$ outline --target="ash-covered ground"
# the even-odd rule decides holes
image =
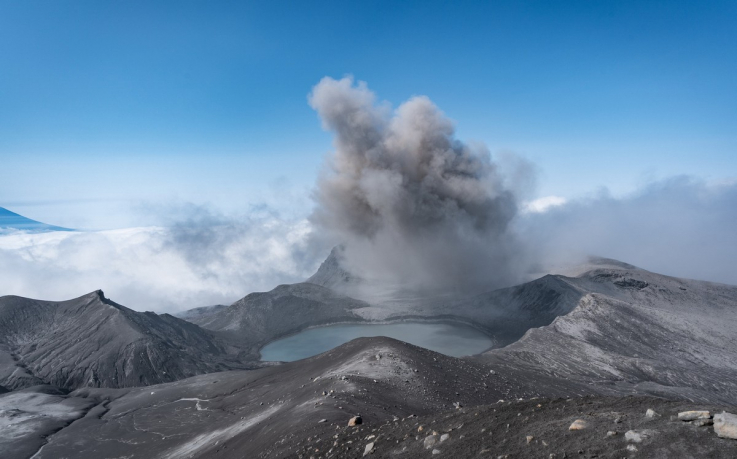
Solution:
[[[4,458],[197,458],[364,457],[545,457],[737,457],[737,440],[717,437],[712,417],[692,424],[670,418],[683,410],[737,413],[737,345],[733,339],[737,324],[737,287],[663,276],[610,260],[597,260],[577,271],[547,275],[521,285],[455,301],[439,300],[422,309],[417,302],[370,302],[352,299],[323,285],[302,283],[248,296],[231,306],[199,309],[188,322],[170,316],[136,312],[116,304],[97,292],[68,302],[48,302],[12,297],[0,297],[0,391],[13,389],[0,395],[0,455]],[[478,356],[453,358],[388,338],[361,338],[312,358],[285,364],[259,363],[257,350],[266,342],[305,327],[302,317],[312,325],[342,321],[369,322],[370,316],[387,320],[417,317],[469,322],[492,337],[499,347]],[[582,430],[568,430],[578,418],[586,425]],[[348,427],[348,421],[358,415],[363,423]]]
[[[494,404],[459,409],[430,416],[415,416],[400,418],[383,424],[341,428],[314,434],[300,443],[295,457],[358,458],[366,456],[378,458],[518,458],[621,458],[636,457],[659,458],[737,458],[737,441],[719,438],[709,425],[679,420],[677,413],[694,410],[710,410],[710,414],[720,413],[725,407],[646,397],[614,397],[586,396],[574,398],[539,398],[498,402]]]

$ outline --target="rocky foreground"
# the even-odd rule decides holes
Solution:
[[[333,429],[315,429],[315,433],[300,443],[293,456],[299,458],[476,458],[626,458],[633,457],[656,458],[737,458],[737,416],[722,412],[724,407],[680,402],[648,397],[605,397],[587,396],[578,398],[500,401],[495,404],[468,408],[464,407],[437,416],[407,416],[377,425],[340,426]]]
[[[254,370],[215,373],[147,387],[118,389],[86,388],[67,393],[45,385],[0,395],[0,449],[3,459],[88,458],[324,458],[363,457],[364,452],[377,457],[547,457],[737,457],[737,440],[719,437],[713,432],[722,412],[737,413],[737,408],[727,404],[669,400],[651,397],[603,396],[599,387],[489,364],[482,359],[457,359],[387,338],[362,338],[310,359]],[[690,421],[677,420],[678,412],[706,410]],[[569,430],[577,419],[581,429]],[[568,398],[572,393],[585,395]]]

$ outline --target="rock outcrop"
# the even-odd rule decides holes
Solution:
[[[714,430],[717,435],[722,438],[737,439],[737,415],[725,412],[723,412],[714,416]]]
[[[13,296],[0,297],[0,385],[12,389],[48,384],[67,389],[86,387],[127,387],[142,386],[172,381],[204,373],[247,367],[232,355],[238,351],[218,339],[211,333],[193,324],[166,314],[160,315],[150,312],[142,313],[131,310],[106,298],[100,290],[72,300],[57,302],[35,300]]]

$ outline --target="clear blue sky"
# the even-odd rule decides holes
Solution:
[[[715,181],[737,178],[737,2],[661,1],[479,2],[385,1],[341,2],[207,2],[1,1],[0,14],[0,205],[35,219],[62,226],[100,228],[155,223],[142,209],[149,205],[189,202],[207,204],[226,212],[242,212],[262,202],[288,213],[307,212],[309,191],[331,140],[306,102],[307,93],[324,76],[353,75],[395,106],[413,95],[427,95],[457,122],[459,138],[486,142],[492,152],[513,151],[535,162],[541,171],[539,194],[574,198],[604,187],[622,194],[650,180],[684,173]]]

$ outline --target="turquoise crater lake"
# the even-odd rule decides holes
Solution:
[[[354,339],[361,337],[385,336],[403,341],[454,357],[477,354],[489,349],[494,343],[489,337],[476,329],[466,325],[445,323],[400,322],[387,324],[341,324],[312,328],[272,342],[263,347],[260,352],[262,361],[281,361],[288,362],[302,359],[322,353]]]

